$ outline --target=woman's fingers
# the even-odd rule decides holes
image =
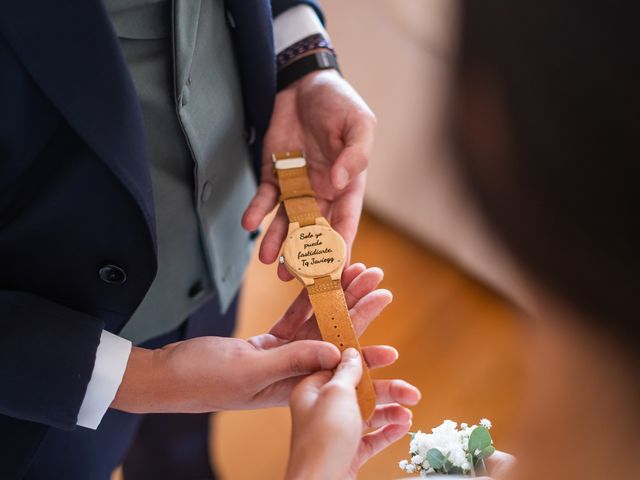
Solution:
[[[295,388],[292,390],[290,398],[290,407],[295,413],[307,411],[313,407],[317,399],[320,390],[332,377],[332,372],[324,370],[326,371],[319,371],[305,378],[297,384]]]
[[[281,338],[292,339],[302,324],[308,320],[313,312],[307,294],[306,289],[302,289],[300,293],[278,322],[274,325],[270,331],[271,334]],[[348,288],[353,281],[367,270],[365,266],[361,263],[357,263],[346,268],[343,274],[342,279],[343,288]]]
[[[350,311],[351,320],[357,335],[360,336],[368,327],[373,320],[378,317],[383,310],[392,302],[393,297],[390,291],[385,289],[378,289],[367,294],[360,299]]]
[[[384,275],[383,271],[377,267],[372,267],[363,271],[353,278],[353,279],[347,286],[343,280],[343,287],[345,290],[345,298],[348,308],[353,308],[361,298],[376,289],[383,279]]]
[[[378,404],[398,403],[404,405],[415,405],[420,401],[421,395],[420,391],[414,386],[402,380],[396,379],[391,380],[374,380],[374,386]]]
[[[397,350],[393,347],[385,345],[377,345],[373,346],[367,346],[362,348],[362,352],[369,369],[383,368],[392,365],[398,359],[399,355]]]
[[[391,424],[363,436],[356,456],[354,468],[357,469],[382,450],[404,437],[409,432],[410,424]]]
[[[362,373],[362,363],[361,358],[357,350],[353,348],[347,348],[342,354],[341,362],[338,366],[332,379],[326,385],[340,385],[352,389],[355,396],[355,388],[359,383]]]
[[[389,424],[410,425],[412,420],[412,412],[408,409],[397,404],[378,405],[371,417],[366,423],[366,428],[379,428]]]
[[[515,466],[517,462],[516,458],[512,455],[501,451],[497,451],[485,460],[485,464],[488,472],[492,477],[501,478],[510,478],[512,470]]]

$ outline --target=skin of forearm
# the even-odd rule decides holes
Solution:
[[[166,400],[160,393],[166,389],[162,386],[171,381],[166,377],[170,374],[162,368],[162,350],[151,350],[133,346],[123,378],[115,397],[111,404],[111,408],[131,413],[156,413],[166,410]]]

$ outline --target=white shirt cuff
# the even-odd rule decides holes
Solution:
[[[100,342],[97,349],[94,367],[85,395],[78,414],[77,425],[96,430],[102,419],[113,400],[121,383],[128,361],[132,346],[130,341],[103,330],[100,338]]]
[[[274,23],[274,33],[276,54],[278,54],[288,47],[305,38],[311,35],[318,34],[322,34],[326,39],[330,39],[318,16],[311,6],[307,5],[298,5],[286,10],[275,18]]]

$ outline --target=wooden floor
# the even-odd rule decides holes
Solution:
[[[397,231],[365,214],[351,258],[371,266],[381,266],[386,274],[383,286],[394,293],[394,302],[370,328],[361,340],[363,344],[387,343],[400,350],[400,359],[395,366],[375,373],[378,378],[403,378],[417,385],[423,391],[423,400],[414,410],[414,429],[429,429],[447,419],[474,423],[484,416],[494,422],[493,436],[498,448],[508,449],[519,401],[521,362],[519,355],[520,336],[519,319],[506,303],[437,255]],[[213,452],[222,478],[230,480],[273,479],[282,478],[287,459],[290,423],[286,408],[253,412],[226,412],[217,416]],[[245,337],[266,331],[300,289],[294,281],[284,285],[275,275],[275,265],[265,266],[254,260],[250,267],[243,296],[238,336]],[[408,442],[402,441],[375,458],[361,470],[360,479],[390,479],[401,476],[396,463],[407,455]]]

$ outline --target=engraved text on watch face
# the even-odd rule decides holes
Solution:
[[[328,275],[338,269],[342,268],[346,252],[346,247],[343,239],[332,228],[322,225],[310,225],[290,231],[284,245],[283,254],[286,265],[292,273],[304,276],[317,278]]]

